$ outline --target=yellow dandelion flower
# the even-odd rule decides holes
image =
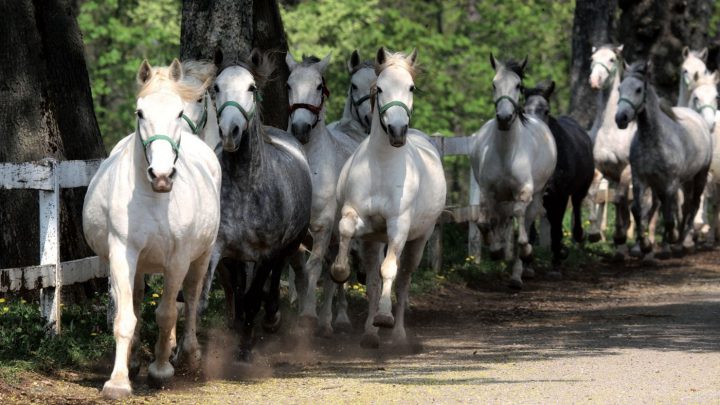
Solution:
[[[0,304],[5,303],[6,301],[6,299],[4,298],[0,298]]]
[[[6,306],[4,307],[3,308],[3,313],[9,312],[10,308]]]
[[[89,335],[93,336],[97,336],[97,333],[95,332],[93,332]]]
[[[155,301],[151,301],[150,300],[149,305],[153,306],[157,305]]]
[[[25,299],[21,299],[20,302],[21,304],[25,304],[27,301]]]
[[[157,298],[161,297],[156,293],[153,293],[152,296],[153,298]]]

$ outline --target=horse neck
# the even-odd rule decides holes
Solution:
[[[664,114],[660,109],[659,100],[654,88],[648,84],[646,92],[646,98],[643,109],[637,116],[637,121],[638,129],[637,133],[641,140],[649,140],[653,141],[660,138],[665,134],[660,123],[660,114]]]
[[[352,95],[350,90],[348,90],[348,94],[346,100],[345,106],[343,112],[341,121],[344,121],[357,120],[354,115],[353,112],[353,106]]]
[[[149,165],[143,145],[139,133],[136,131],[133,135],[134,139],[130,141],[132,142],[131,165],[134,169],[134,181],[136,190],[141,190],[150,195],[162,195],[153,191],[150,183],[147,178],[147,172]]]
[[[593,132],[597,132],[601,128],[605,126],[610,126],[611,128],[615,128],[615,116],[617,109],[617,103],[619,99],[619,87],[621,79],[621,73],[620,69],[617,69],[613,78],[611,85],[599,92],[597,98],[597,108],[596,117],[593,126]]]
[[[304,146],[305,150],[309,152],[316,149],[321,149],[327,142],[331,141],[330,136],[329,130],[328,130],[323,117],[324,113],[324,107],[321,114],[315,127],[310,130],[309,141]]]
[[[231,153],[223,152],[227,156],[224,160],[231,165],[227,169],[241,171],[244,175],[251,174],[261,173],[264,167],[265,153],[265,149],[262,123],[256,113],[251,121],[246,134],[242,138],[240,145],[237,151]]]
[[[200,137],[216,154],[223,148],[219,137],[219,127],[214,103],[210,102],[208,106],[207,117],[207,121],[205,126],[201,132]]]
[[[679,81],[679,93],[678,97],[677,106],[684,107],[688,107],[689,103],[690,93],[688,88],[682,76]]]
[[[502,131],[496,128],[495,139],[495,144],[497,145],[498,153],[503,156],[511,157],[517,149],[522,137],[523,131],[525,130],[525,126],[521,121],[520,117],[516,117],[507,131]]]

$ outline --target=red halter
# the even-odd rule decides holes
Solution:
[[[312,126],[314,129],[319,121],[320,114],[322,110],[324,103],[325,99],[330,97],[330,92],[326,85],[324,77],[322,77],[322,88],[321,101],[319,105],[317,106],[311,104],[303,103],[296,103],[288,106],[289,114],[290,114],[299,109],[305,109],[311,112],[316,116],[315,121]]]

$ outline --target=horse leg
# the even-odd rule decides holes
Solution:
[[[245,362],[250,362],[253,342],[253,337],[255,318],[260,309],[263,299],[263,291],[265,283],[270,272],[275,267],[275,263],[268,260],[263,260],[254,264],[254,276],[249,289],[242,300],[242,309],[244,312],[244,320],[242,320],[240,350],[240,359]],[[242,310],[236,305],[236,312]]]
[[[385,257],[381,266],[382,288],[378,311],[373,320],[374,325],[380,327],[394,327],[394,318],[392,314],[392,304],[391,299],[392,287],[396,277],[399,263],[399,259],[402,254],[408,235],[411,220],[408,215],[403,215],[398,217],[387,220],[387,225],[388,247]]]
[[[197,370],[201,356],[200,346],[197,339],[197,324],[199,300],[203,286],[203,281],[207,272],[209,263],[211,259],[211,252],[209,251],[191,263],[187,274],[183,282],[183,289],[185,300],[185,314],[184,335],[181,347],[179,353],[183,355],[186,362],[191,370]]]
[[[695,228],[693,220],[698,212],[703,199],[703,196],[707,179],[707,172],[701,171],[684,187],[685,191],[685,201],[683,205],[683,228],[680,229],[684,233],[683,238],[683,249],[686,253],[693,251],[695,246],[694,239]]]
[[[572,236],[574,241],[578,244],[583,242],[585,237],[582,222],[582,204],[584,197],[583,192],[577,192],[571,196],[572,208],[573,219],[572,224]]]
[[[340,220],[338,229],[339,233],[339,246],[338,253],[331,268],[331,276],[334,281],[339,284],[345,283],[350,278],[349,255],[349,248],[351,239],[355,236],[356,231],[358,227],[362,222],[357,213],[352,207],[344,206],[342,210],[342,215]]]
[[[352,325],[347,312],[348,308],[347,293],[345,286],[338,286],[337,290],[336,313],[335,319],[333,325],[334,330],[341,332],[348,332],[352,331]],[[327,282],[331,282],[328,276]]]
[[[620,261],[624,260],[625,256],[628,252],[628,248],[626,244],[627,240],[627,232],[630,225],[630,213],[628,197],[629,187],[631,180],[631,175],[630,166],[627,166],[622,172],[620,181],[617,185],[615,199],[614,203],[616,208],[615,229],[613,240],[615,251],[614,259]]]
[[[547,218],[550,223],[551,244],[551,248],[553,255],[553,266],[555,267],[559,266],[562,260],[566,258],[567,252],[564,252],[563,239],[563,219],[569,196],[565,195],[556,195],[552,197],[546,197],[546,202],[545,206],[547,214]]]
[[[133,307],[135,316],[137,321],[131,345],[131,351],[129,373],[129,379],[134,380],[138,374],[141,366],[139,356],[141,325],[142,319],[141,315],[142,303],[144,297],[145,287],[145,279],[144,274],[138,271],[135,276],[133,292]]]
[[[676,242],[678,238],[675,228],[675,205],[677,197],[677,189],[671,185],[669,185],[666,190],[659,194],[663,215],[664,227],[663,242],[661,252],[658,256],[659,259],[665,259],[669,258],[671,253],[670,246]]]
[[[337,289],[337,284],[332,281],[329,272],[323,272],[323,298],[319,313],[318,324],[318,333],[322,336],[327,338],[331,337],[333,333],[332,320],[332,311],[334,295]],[[341,287],[340,290],[344,290]]]
[[[103,386],[103,397],[110,399],[119,399],[131,395],[132,391],[129,378],[128,365],[130,344],[133,338],[137,322],[137,318],[133,306],[133,286],[130,281],[135,279],[138,257],[137,253],[126,248],[123,241],[118,241],[111,235],[109,260],[111,281],[111,290],[116,310],[113,326],[113,331],[116,344],[114,365],[111,377]]]
[[[597,203],[597,195],[600,190],[600,186],[603,178],[601,173],[597,170],[595,171],[591,185],[587,192],[587,196],[585,200],[589,214],[589,218],[590,226],[588,232],[588,240],[593,243],[602,240],[601,229],[601,219],[600,219],[602,211],[602,205]]]
[[[525,229],[528,229],[544,211],[542,201],[543,203],[542,193],[537,193],[533,198],[533,199],[528,206],[526,211],[524,221],[525,221],[524,225]],[[523,263],[522,277],[532,278],[536,275],[533,266],[534,258],[531,250],[529,254],[524,255],[522,250],[519,249],[518,252]],[[522,229],[522,224],[519,224],[519,229]],[[531,246],[529,242],[527,246]]]
[[[307,282],[305,288],[305,296],[302,303],[302,311],[300,315],[303,322],[313,325],[317,323],[318,317],[316,308],[317,304],[317,299],[316,295],[318,282],[322,272],[324,258],[329,244],[332,233],[332,223],[330,222],[317,227],[312,233],[313,241],[313,246],[308,260],[305,265],[306,269],[305,277]]]
[[[290,266],[293,270],[289,272],[289,297],[291,304],[297,300],[298,304],[297,305],[298,309],[302,310],[303,306],[303,302],[306,290],[307,282],[305,279],[306,267],[305,269],[306,260],[303,247],[302,247],[290,257]]]
[[[208,270],[206,271],[203,285],[202,294],[201,293],[198,309],[198,315],[201,316],[203,312],[207,309],[208,305],[210,292],[212,287],[212,283],[215,271],[221,259],[221,255],[222,247],[220,243],[216,243],[213,248],[210,258]]]
[[[270,276],[270,283],[269,292],[266,300],[265,301],[265,314],[262,325],[263,329],[267,332],[272,333],[276,333],[279,329],[281,321],[280,300],[279,296],[281,276],[283,271],[287,266],[288,259],[280,260],[280,264],[271,268],[269,276]]]
[[[178,314],[176,306],[175,299],[179,291],[190,266],[190,264],[174,264],[165,270],[163,288],[164,293],[155,312],[157,325],[159,330],[158,339],[155,346],[155,358],[148,368],[148,379],[149,385],[160,389],[174,374],[174,368],[169,361],[173,349],[176,345],[174,334]],[[193,314],[192,316],[193,320],[197,314]],[[196,312],[197,307],[193,308]]]
[[[363,335],[359,344],[365,348],[371,348],[375,349],[379,347],[378,327],[373,325],[373,321],[375,316],[378,311],[378,304],[380,292],[380,266],[384,244],[379,242],[361,241],[362,264],[365,269],[366,277],[366,286],[368,306],[368,315],[366,319]]]
[[[426,236],[407,242],[400,260],[400,268],[397,278],[396,291],[397,301],[395,323],[392,332],[392,340],[394,345],[407,345],[407,338],[404,323],[405,310],[409,303],[409,290],[412,273],[416,270],[422,259],[424,248],[431,234],[426,235]]]
[[[532,254],[532,246],[529,245],[526,229],[526,216],[528,207],[532,202],[533,193],[531,188],[527,186],[520,190],[512,206],[512,215],[518,223],[518,234],[515,245],[516,245],[510,282],[510,288],[522,289],[522,280],[523,266],[521,258],[528,257]]]
[[[646,188],[645,184],[637,178],[633,178],[633,200],[631,209],[634,220],[636,224],[636,238],[638,241],[637,245],[638,245],[640,251],[637,256],[641,256],[650,253],[652,250],[652,244],[649,240],[644,230],[644,213],[648,211],[644,206],[645,201],[644,196]]]

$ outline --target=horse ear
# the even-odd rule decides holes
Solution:
[[[528,61],[528,56],[527,54],[521,63],[521,70],[524,71],[527,65]]]
[[[331,59],[332,52],[329,52],[320,62],[316,63],[318,68],[321,73],[324,73],[328,66]]]
[[[253,48],[251,51],[249,59],[250,63],[254,66],[257,67],[261,65],[263,61],[263,55],[257,48]]]
[[[652,76],[653,64],[651,60],[649,59],[648,59],[645,64],[645,75],[646,81],[650,79]]]
[[[144,85],[152,76],[152,68],[147,59],[144,59],[138,71],[136,78],[138,85]]]
[[[556,85],[555,81],[551,81],[551,82],[547,89],[545,89],[544,94],[544,99],[545,97],[548,101],[550,98],[555,89],[555,85]]]
[[[624,69],[622,70],[627,71],[629,70],[631,66],[630,65],[627,61],[623,61]]]
[[[492,66],[494,70],[497,70],[497,61],[491,51],[490,56],[490,61]]]
[[[615,49],[614,50],[617,55],[622,55],[623,47],[624,49],[624,44],[620,44],[619,46],[615,47]]]
[[[591,53],[595,54],[593,53],[597,52],[597,48],[596,46],[592,46],[591,49]]]
[[[683,59],[685,59],[687,58],[689,54],[689,50],[688,46],[684,46],[686,47],[683,47],[682,54]]]
[[[290,52],[291,51],[287,51],[285,59],[285,61],[290,71],[294,70],[297,65],[297,63]]]
[[[213,63],[219,68],[221,65],[223,61],[224,57],[222,50],[218,47],[215,51],[213,58]]]
[[[356,66],[357,67],[360,63],[361,59],[359,53],[359,52],[356,48],[351,55],[351,56],[347,63],[347,67],[349,72],[352,73]]]
[[[169,76],[172,80],[177,82],[183,79],[183,71],[182,66],[180,62],[176,57],[171,64],[169,68]]]
[[[414,66],[417,59],[417,48],[414,48],[410,55],[406,58],[407,62],[412,66]]]
[[[384,47],[380,47],[377,52],[376,57],[376,63],[377,65],[381,65],[385,63],[386,59],[386,52]]]
[[[706,47],[699,52],[698,57],[705,63],[707,62],[708,50],[708,48]]]

